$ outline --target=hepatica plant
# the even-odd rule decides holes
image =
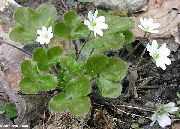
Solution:
[[[107,51],[119,50],[126,44],[128,44],[134,41],[134,37],[131,30],[134,26],[134,21],[126,17],[121,17],[101,11],[91,11],[86,17],[89,21],[82,20],[78,14],[74,11],[69,11],[64,14],[64,20],[60,22],[56,21],[57,13],[56,8],[49,3],[47,3],[40,6],[36,9],[25,7],[18,7],[14,13],[14,19],[17,23],[10,33],[10,38],[15,41],[25,44],[35,42],[42,44],[47,44],[43,46],[45,47],[37,48],[32,55],[32,59],[27,59],[21,62],[21,69],[23,76],[20,82],[21,91],[27,94],[36,94],[39,92],[47,92],[58,88],[61,92],[52,97],[49,103],[49,106],[52,111],[58,112],[69,111],[73,114],[80,116],[85,116],[89,111],[91,106],[90,99],[87,95],[91,93],[91,88],[94,84],[99,88],[100,94],[104,97],[115,98],[121,95],[122,86],[121,82],[126,75],[127,69],[128,67],[126,62],[117,57],[107,57],[104,53]],[[74,50],[70,49],[66,52],[59,46],[47,47],[52,38],[59,38],[69,40],[72,45],[75,45]],[[76,43],[80,39],[84,39],[80,46]],[[95,26],[100,23],[104,26]]]

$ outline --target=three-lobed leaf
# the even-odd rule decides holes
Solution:
[[[97,84],[103,97],[116,98],[121,95],[122,87],[122,85],[118,82],[113,82],[103,78],[99,78],[97,82]]]
[[[45,48],[37,48],[35,52],[33,54],[33,60],[37,62],[38,68],[40,70],[45,71],[49,71],[52,65],[58,63],[60,60],[61,56],[63,52],[61,47],[57,46],[51,48],[48,50],[43,49]]]
[[[116,34],[112,34],[99,37],[94,38],[85,44],[85,48],[84,46],[83,51],[87,52],[88,54],[90,51],[89,49],[95,48],[93,49],[97,52],[103,52],[113,50],[118,50],[122,48],[123,47],[125,38],[123,34],[121,33],[114,33]]]
[[[1,111],[5,113],[5,117],[8,118],[13,118],[17,116],[17,114],[16,105],[12,103],[6,103],[8,104],[0,105],[0,113]]]
[[[84,76],[78,76],[78,77],[71,81],[65,88],[65,93],[60,93],[53,97],[52,97],[50,101],[49,106],[52,111],[58,112],[62,112],[66,110],[69,110],[72,114],[80,116],[85,116],[88,112],[90,108],[90,101],[89,97],[86,96],[90,93],[91,89],[90,81],[89,81],[88,77]]]
[[[76,39],[84,37],[87,37],[90,32],[89,31],[87,27],[83,24],[81,24],[81,20],[78,14],[74,11],[71,11],[67,12],[64,16],[64,21],[55,25],[54,32],[56,36],[67,39]]]
[[[13,40],[18,42],[25,43],[31,42],[36,40],[37,36],[37,30],[40,30],[42,26],[46,26],[47,27],[52,26],[55,20],[56,20],[57,14],[56,8],[51,4],[50,3],[46,3],[40,6],[35,10],[31,8],[27,7],[18,7],[15,11],[14,16],[14,20],[19,24],[15,27],[14,27],[10,33],[9,37]]]

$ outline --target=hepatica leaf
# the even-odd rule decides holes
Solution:
[[[5,117],[8,118],[13,118],[17,116],[17,114],[16,105],[12,103],[6,103],[8,104],[0,105],[0,111],[6,112],[5,113]]]
[[[79,116],[85,116],[88,112],[90,108],[90,100],[87,96],[90,92],[91,88],[89,79],[85,76],[80,76],[73,80],[67,85],[65,92],[66,91],[65,93],[60,93],[57,95],[51,98],[51,100],[49,106],[52,111],[58,112],[62,112],[66,110],[68,110],[73,114]]]
[[[47,27],[52,26],[55,20],[56,20],[57,14],[56,8],[51,4],[50,3],[46,3],[35,9],[37,10],[27,7],[19,7],[15,10],[14,15],[14,19],[18,25],[12,29],[9,36],[10,38],[11,39],[18,42],[25,43],[31,42],[36,40],[37,36],[37,30],[41,29],[42,26],[46,26]]]
[[[102,77],[112,81],[121,81],[126,75],[128,66],[126,62],[116,57],[113,57],[108,59],[108,65],[107,63],[106,68],[100,75],[101,77],[102,75]]]
[[[112,34],[99,37],[94,38],[85,44],[85,48],[84,46],[83,51],[84,51],[88,52],[90,47],[91,49],[92,47],[94,48],[96,52],[103,52],[113,50],[118,50],[122,48],[124,44],[124,39],[125,41],[124,35],[121,33],[114,33],[116,34]]]
[[[66,92],[69,96],[73,97],[80,96],[86,96],[90,93],[91,89],[91,85],[89,80],[88,77],[84,76],[78,76],[78,77],[71,81],[66,88]]]
[[[87,27],[83,24],[81,24],[81,22],[80,18],[76,12],[74,11],[71,11],[67,12],[64,16],[64,21],[55,25],[54,31],[56,36],[67,39],[76,39],[84,37],[87,37],[90,32]]]
[[[121,95],[122,87],[122,85],[118,82],[114,82],[107,80],[103,78],[99,78],[97,82],[97,84],[103,97],[116,98]]]
[[[37,48],[33,55],[33,60],[37,62],[38,68],[39,69],[43,71],[49,71],[52,65],[55,64],[60,61],[60,58],[63,52],[61,47],[57,46],[51,48],[48,50],[43,49],[45,48]]]
[[[21,70],[23,74],[24,77],[21,80],[19,85],[20,85],[21,90],[25,93],[30,93],[34,94],[39,92],[40,91],[48,91],[53,89],[57,86],[58,82],[58,79],[53,75],[49,75],[49,73],[40,74],[39,70],[36,64],[34,64],[30,61],[28,60],[24,60],[21,64]],[[42,57],[47,53],[44,53],[44,49],[38,49],[39,53],[40,52],[43,56],[39,57],[41,56],[39,54],[38,59],[36,56],[36,60],[39,61],[41,60],[41,57]],[[43,64],[44,62],[43,60],[43,63],[39,63],[38,65]],[[39,67],[42,68],[44,67]]]
[[[108,25],[109,26],[107,30],[106,29],[104,34],[107,35],[111,34],[112,33],[122,32],[123,31],[133,29],[135,24],[133,20],[129,18],[125,17],[121,17],[114,15],[107,15],[106,18],[106,22]]]
[[[120,81],[125,77],[127,70],[127,63],[124,61],[116,57],[113,57],[109,58],[103,55],[99,54],[94,54],[96,55],[92,55],[87,61],[85,65],[85,67],[87,74],[93,76],[99,74],[101,78],[102,77],[111,81]]]
[[[135,41],[135,39],[134,35],[131,31],[127,30],[123,32],[123,34],[125,37],[125,44],[130,44]]]
[[[92,55],[87,61],[85,65],[85,68],[87,72],[87,74],[92,76],[102,73],[105,69],[108,62],[108,60],[106,56],[99,54],[97,55]]]
[[[84,70],[82,70],[80,65],[73,56],[69,55],[65,55],[61,57],[60,61],[62,66],[67,69],[70,73],[75,74],[82,74],[82,71]]]

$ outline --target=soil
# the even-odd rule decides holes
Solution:
[[[151,121],[149,118],[152,114],[151,110],[157,105],[161,103],[175,102],[179,99],[176,94],[180,89],[180,74],[180,47],[176,52],[172,52],[170,56],[171,60],[173,60],[172,64],[164,71],[161,69],[156,67],[152,61],[147,51],[144,54],[143,52],[145,48],[145,40],[134,50],[135,47],[140,41],[138,39],[131,45],[134,46],[132,50],[128,52],[128,46],[120,51],[110,52],[106,52],[107,56],[114,56],[122,58],[127,61],[129,65],[128,74],[122,83],[123,87],[122,95],[116,99],[103,98],[99,94],[97,87],[95,85],[93,92],[88,96],[91,98],[92,106],[91,112],[87,116],[82,127],[82,119],[71,115],[67,112],[64,116],[69,115],[63,119],[68,119],[72,118],[71,122],[72,121],[76,123],[81,123],[81,124],[74,124],[80,126],[75,128],[109,129],[129,129],[133,122],[137,122],[141,125],[139,126],[144,128],[151,128],[148,126]],[[47,96],[40,95],[41,97],[35,95],[28,97],[30,96],[23,95],[29,105],[37,105],[34,107],[29,107],[30,109],[28,118],[31,123],[31,128],[35,127],[38,124],[42,123],[42,120],[47,126],[51,124],[47,123],[54,120],[53,116],[62,118],[62,114],[52,114],[48,111],[47,104],[49,98],[49,94],[45,95]],[[62,0],[50,0],[50,2],[54,3],[57,8],[58,12],[58,20],[62,20],[62,16],[66,9],[71,9],[75,8],[75,3],[69,2],[65,7],[62,3]],[[16,0],[20,5],[32,7],[37,7],[38,5],[48,1],[49,0]],[[66,129],[72,128],[72,126],[63,126],[69,123],[60,120],[58,126]],[[81,11],[87,11],[88,8],[92,8],[92,5],[81,5]],[[23,48],[32,52],[34,48],[39,47],[39,46],[30,45]],[[150,129],[156,129],[161,128],[156,124],[157,125]],[[176,124],[180,121],[175,121]],[[42,101],[42,99],[45,100],[47,101]],[[52,127],[56,127],[55,125]],[[67,0],[72,1],[74,0]],[[78,119],[80,120],[73,120]]]

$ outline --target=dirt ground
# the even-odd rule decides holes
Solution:
[[[27,117],[30,122],[30,126],[35,129],[47,127],[50,129],[79,129],[83,128],[88,129],[130,129],[132,123],[138,122],[140,126],[146,129],[160,129],[157,123],[154,127],[146,126],[150,124],[151,120],[149,119],[153,113],[152,110],[157,105],[161,103],[175,102],[179,100],[176,94],[180,89],[180,47],[175,52],[171,52],[170,59],[172,60],[172,64],[164,71],[156,66],[152,61],[147,51],[144,53],[146,42],[146,40],[137,39],[133,44],[133,50],[129,51],[127,46],[121,50],[113,52],[107,52],[106,55],[110,57],[110,56],[114,56],[122,58],[127,61],[129,65],[128,74],[124,80],[122,84],[123,88],[121,96],[116,99],[112,99],[106,98],[101,97],[98,90],[96,86],[93,87],[93,92],[89,96],[91,100],[92,106],[91,112],[87,116],[85,119],[73,116],[68,113],[61,113],[54,114],[48,111],[48,102],[53,93],[43,93],[43,95],[24,95],[20,93],[26,101],[27,105],[28,112]],[[62,20],[62,16],[66,9],[75,9],[76,5],[72,0],[68,0],[67,4],[63,5],[61,0],[50,0],[56,7],[58,11],[58,20]],[[49,0],[16,0],[21,6],[37,7],[38,5],[48,1]],[[180,129],[180,121],[174,120],[173,126],[168,129]],[[80,11],[82,13],[89,8],[93,9],[93,5],[83,5],[82,3]],[[30,45],[23,48],[32,52],[33,49],[38,47],[34,45]]]

